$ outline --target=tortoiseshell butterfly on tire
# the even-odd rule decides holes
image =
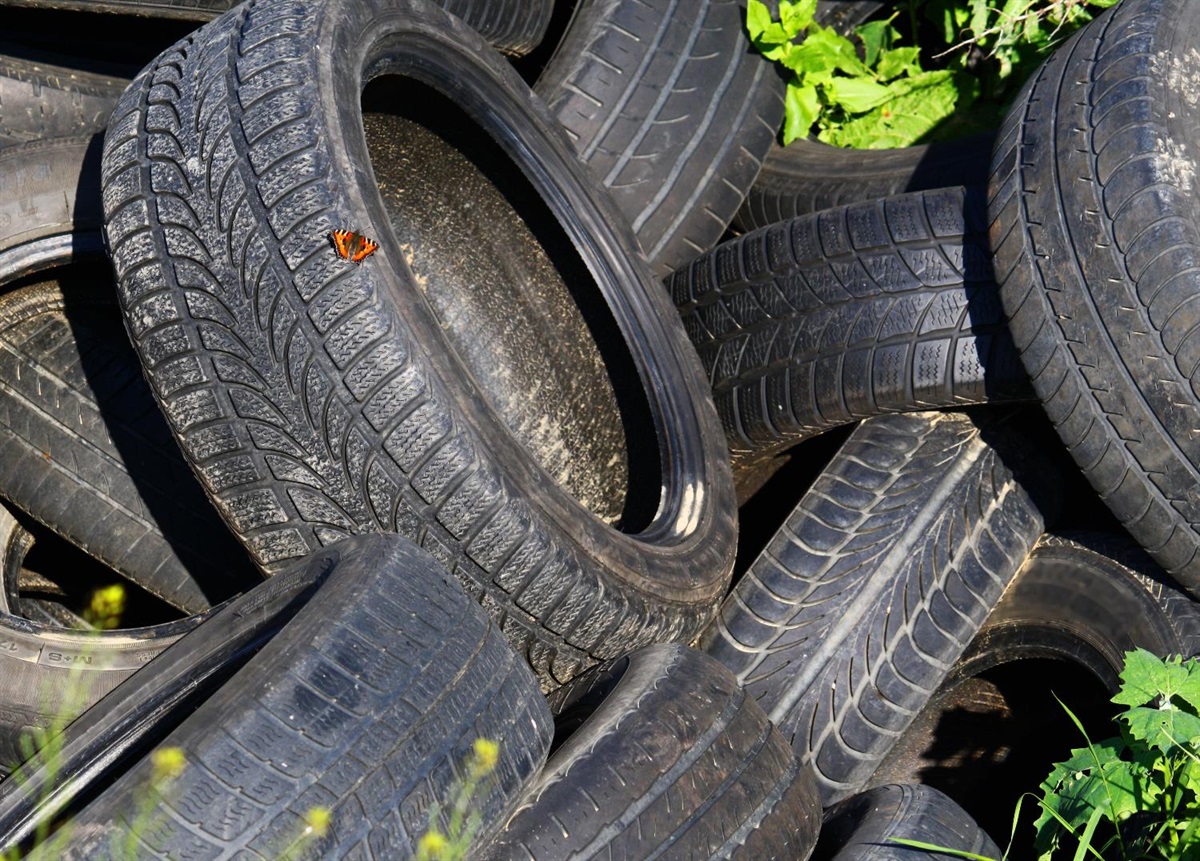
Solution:
[[[377,243],[361,234],[345,229],[336,229],[330,232],[329,236],[339,257],[357,264],[379,248]]]

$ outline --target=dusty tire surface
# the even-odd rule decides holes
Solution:
[[[1006,424],[1013,417],[982,410],[974,413],[910,413],[868,419],[858,426],[736,586],[700,640],[701,647],[732,670],[793,745],[800,759],[815,768],[824,804],[831,804],[862,789],[895,739],[945,678],[1009,583],[1045,526],[1044,513],[1055,502],[1049,462],[1042,462]]]
[[[45,281],[0,294],[0,476],[0,496],[120,574],[185,612],[199,613],[262,579],[237,541],[216,514],[175,443],[142,375],[140,363],[128,342],[108,272],[87,269],[92,283]]]
[[[162,744],[182,749],[188,765],[169,787],[158,793],[151,781],[153,766],[145,757],[74,817],[62,855],[40,857],[111,858],[113,835],[123,840],[136,818],[140,793],[150,792],[156,803],[157,826],[133,833],[138,854],[172,857],[231,854],[259,849],[281,855],[303,834],[303,813],[316,804],[331,811],[329,831],[304,850],[322,857],[398,858],[414,855],[418,837],[429,827],[429,807],[442,802],[444,830],[450,791],[476,738],[501,740],[493,778],[471,801],[483,820],[480,840],[501,823],[543,762],[552,736],[552,719],[532,674],[457,581],[429,555],[399,536],[359,536],[320,553],[339,565],[322,586],[319,599],[310,602],[229,681],[171,733]]]
[[[738,0],[648,0],[580,0],[558,49],[534,86],[566,130],[581,158],[611,192],[660,278],[717,244],[749,189],[783,119],[784,82],[769,63],[752,49],[743,22],[744,12]]]
[[[1028,83],[1001,128],[993,159],[989,206],[997,277],[1014,340],[1034,386],[1067,449],[1118,520],[1167,571],[1195,594],[1200,587],[1200,441],[1193,432],[1200,409],[1197,329],[1200,277],[1194,263],[1200,250],[1200,208],[1193,190],[1197,161],[1195,136],[1190,131],[1197,117],[1190,64],[1200,20],[1195,5],[1165,0],[1135,0],[1107,10],[1060,48]]]
[[[667,283],[707,372],[737,470],[835,426],[879,414],[1034,398],[1010,338],[992,272],[987,237],[986,199],[982,189],[961,187],[894,196],[802,216],[727,241],[674,274]]]
[[[182,447],[219,509],[265,572],[355,532],[398,530],[428,548],[465,581],[550,689],[595,662],[651,642],[690,639],[718,605],[732,568],[736,512],[725,446],[700,367],[666,295],[636,255],[633,240],[543,108],[513,71],[460,22],[416,0],[394,5],[258,2],[240,7],[181,42],[138,77],[115,110],[105,142],[104,185],[107,227],[126,322],[155,393]],[[518,440],[484,398],[421,291],[390,225],[393,216],[373,179],[360,102],[363,68],[376,75],[381,100],[399,86],[448,103],[470,120],[545,202],[564,246],[583,261],[595,280],[581,304],[606,316],[626,377],[657,446],[630,446],[644,468],[630,469],[634,514],[617,529],[580,505]],[[349,225],[382,245],[359,265],[337,257],[329,232]],[[233,67],[241,83],[229,92]]]
[[[497,861],[518,857],[535,861],[619,857],[634,860],[661,856],[720,859],[807,858],[815,844],[821,805],[811,773],[799,765],[789,745],[727,670],[702,653],[680,645],[655,645],[594,668],[552,694],[549,703],[556,717],[555,750],[519,809],[481,857]]]

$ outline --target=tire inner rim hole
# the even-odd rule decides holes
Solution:
[[[660,498],[662,469],[656,434],[642,383],[623,335],[591,273],[551,208],[496,142],[447,96],[414,79],[395,75],[374,79],[362,96],[364,134],[379,190],[399,247],[455,357],[511,433],[560,487],[601,520],[626,532],[638,532],[652,521]]]

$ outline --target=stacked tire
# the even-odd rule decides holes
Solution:
[[[996,134],[884,153],[838,151],[812,140],[778,148],[785,82],[748,45],[740,3],[606,0],[271,0],[84,4],[14,0],[15,46],[0,62],[0,659],[0,843],[32,858],[437,857],[439,839],[463,840],[473,858],[893,858],[900,838],[998,858],[997,832],[973,776],[1005,757],[943,750],[952,711],[1003,688],[1004,668],[1086,672],[1107,697],[1127,649],[1198,654],[1195,376],[1193,159],[1185,57],[1200,14],[1181,0],[1124,0],[1067,41],[1029,82]],[[67,40],[51,55],[37,23],[74,14],[110,29],[108,57]],[[818,18],[846,30],[889,4],[821,1]],[[91,591],[113,579],[134,599],[113,631]]]

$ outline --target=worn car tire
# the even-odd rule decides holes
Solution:
[[[140,755],[157,743],[242,666],[305,605],[340,562],[333,554],[320,553],[224,604],[171,643],[140,669],[62,728],[55,745],[22,762],[20,769],[0,783],[0,846],[19,846],[41,831],[50,832],[56,817],[94,797]]]
[[[45,54],[33,59],[26,55],[33,52],[14,53],[14,47],[0,40],[0,144],[6,145],[52,137],[60,137],[102,130],[115,102],[129,82],[116,67],[109,74],[73,66],[69,57]]]
[[[400,536],[369,535],[352,538],[319,554],[339,563],[318,594],[238,672],[169,735],[160,746],[180,748],[188,765],[168,788],[154,783],[151,759],[146,756],[70,820],[70,836],[59,856],[35,850],[29,858],[116,858],[127,834],[136,841],[137,853],[165,857],[210,857],[262,849],[279,858],[303,836],[303,813],[316,804],[329,810],[328,831],[303,848],[314,857],[391,859],[415,855],[417,839],[431,826],[431,808],[438,803],[442,812],[432,823],[445,831],[453,789],[477,738],[498,742],[498,758],[488,780],[480,782],[469,809],[481,817],[480,841],[501,824],[544,761],[552,736],[552,718],[533,676],[480,608],[434,558]],[[134,827],[147,791],[155,801],[155,828]]]
[[[550,689],[589,665],[650,642],[691,639],[714,612],[726,587],[733,562],[736,509],[724,441],[699,363],[669,299],[637,255],[632,238],[540,103],[510,68],[465,25],[426,2],[338,5],[318,1],[242,6],[196,32],[142,72],[118,105],[106,136],[103,178],[107,226],[127,326],[169,422],[215,503],[265,572],[354,532],[399,530],[430,549],[466,582]],[[633,405],[620,419],[640,418],[640,433],[629,434],[630,491],[619,523],[608,523],[576,501],[500,418],[448,333],[455,321],[435,315],[391,223],[405,214],[390,211],[373,175],[361,104],[364,69],[377,110],[435,105],[504,166],[507,180],[528,182],[528,199],[545,207],[548,242],[593,278],[571,279],[571,295],[606,335],[604,367]],[[357,265],[335,254],[329,232],[347,226],[379,241],[379,251]],[[501,308],[510,325],[543,326],[536,302],[526,321]],[[578,347],[546,339],[546,352]],[[603,418],[583,408],[574,420]]]
[[[799,765],[789,745],[726,669],[702,653],[678,644],[646,647],[588,672],[552,694],[549,703],[556,717],[555,750],[516,813],[480,857],[494,861],[519,858],[531,861],[560,861],[619,857],[631,861],[659,857],[661,853],[693,859],[807,858],[815,844],[821,805],[811,773]]]
[[[1200,438],[1193,432],[1200,418],[1200,383],[1196,358],[1200,353],[1200,271],[1193,265],[1200,251],[1200,212],[1194,192],[1198,156],[1192,126],[1199,115],[1190,88],[1192,46],[1200,29],[1200,7],[1177,0],[1134,0],[1106,10],[1057,51],[1027,85],[1006,119],[996,146],[989,192],[997,280],[1014,339],[1033,384],[1067,449],[1118,520],[1169,573],[1195,594],[1200,594]]]
[[[878,414],[1034,398],[1007,329],[992,272],[986,234],[986,199],[982,189],[955,188],[901,195],[800,217],[726,241],[672,276],[667,285],[707,371],[737,471],[830,428]]]
[[[0,295],[0,477],[0,496],[126,578],[187,613],[199,612],[259,581],[260,577],[244,550],[215,512],[179,451],[143,377],[138,359],[128,342],[108,272],[76,267],[58,271],[73,284],[48,281],[30,284]]]
[[[910,413],[866,419],[853,432],[727,598],[718,617],[699,640],[703,649],[729,667],[816,773],[825,805],[861,790],[892,743],[938,686],[978,629],[1044,529],[1044,509],[1055,505],[1053,467],[1010,426],[1019,415],[995,409],[970,413]]]
[[[783,119],[784,83],[771,64],[750,47],[740,0],[648,0],[579,0],[556,52],[534,86],[562,124],[589,170],[609,188],[660,278],[717,244],[750,187]]]
[[[820,840],[812,861],[910,861],[920,852],[919,857],[947,861],[964,857],[958,854],[918,850],[891,842],[892,838],[906,839],[995,859],[1002,858],[1002,852],[994,842],[957,803],[935,788],[919,784],[891,784],[872,789],[844,800],[827,810],[823,819]]]
[[[511,54],[524,54],[538,45],[548,26],[553,8],[553,0],[433,0],[437,5],[462,18],[498,49]],[[0,5],[6,5],[96,13],[107,13],[180,19],[192,21],[207,21],[237,6],[237,0],[0,0]]]
[[[103,135],[95,134],[62,137],[0,147],[0,173],[6,180],[0,187],[0,273],[6,283],[56,265],[100,256],[103,252],[102,222],[103,216],[100,200],[100,163]]]
[[[1117,690],[1127,651],[1142,647],[1162,657],[1200,655],[1200,607],[1127,536],[1117,533],[1069,531],[1042,536],[992,612],[943,683],[898,740],[874,780],[930,783],[952,796],[982,824],[999,834],[1010,828],[1011,812],[1000,793],[1007,791],[1014,802],[1019,789],[1045,778],[1047,763],[1063,759],[1084,741],[1063,710],[1064,704],[1083,720],[1088,731],[1110,732],[1114,707],[1109,699]]]

